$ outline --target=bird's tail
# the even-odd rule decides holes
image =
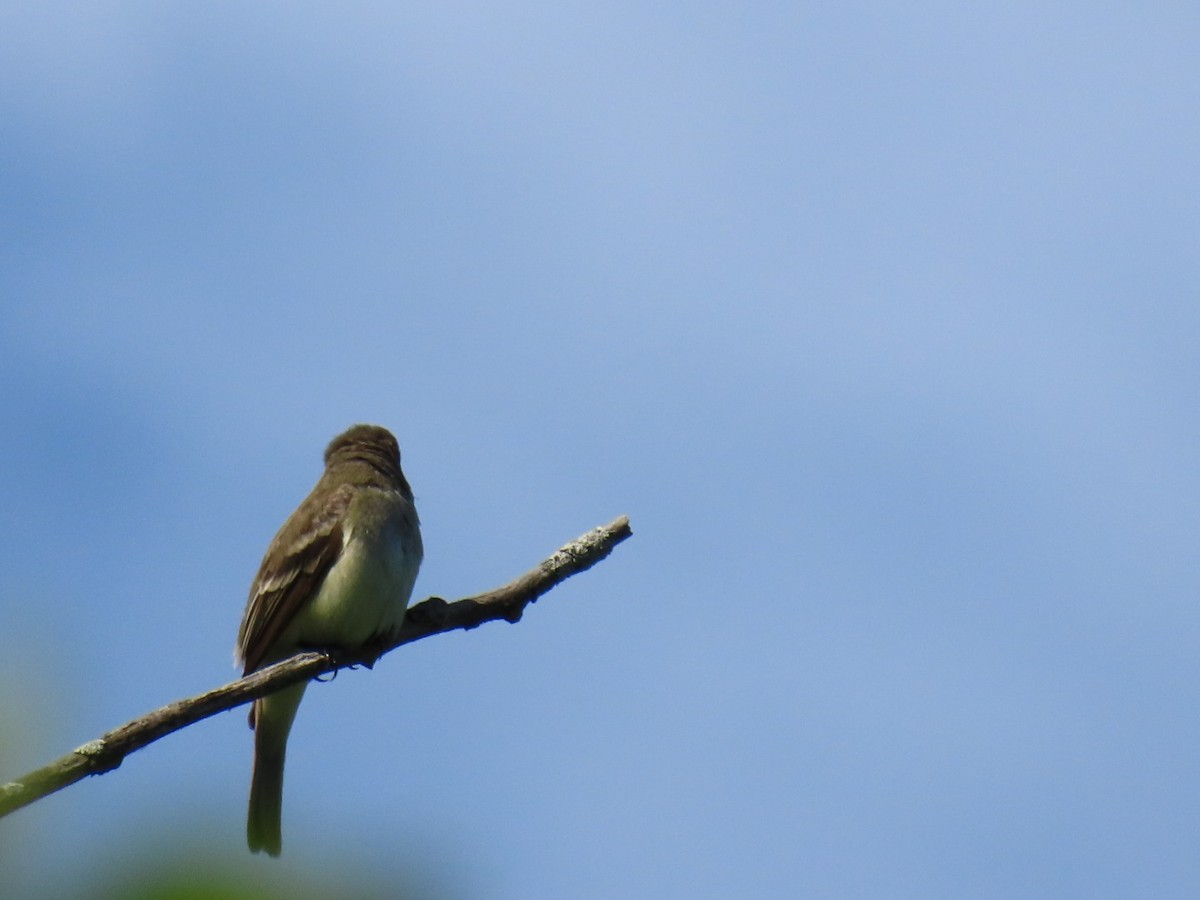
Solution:
[[[281,824],[283,780],[287,737],[307,684],[301,683],[255,701],[255,710],[252,717],[255,724],[255,752],[247,819],[247,843],[252,852],[264,851],[275,858],[280,855],[282,843]]]

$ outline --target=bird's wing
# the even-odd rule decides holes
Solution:
[[[272,646],[299,610],[318,590],[341,553],[344,540],[343,524],[354,493],[352,485],[344,485],[337,490],[318,498],[316,491],[306,499],[283,526],[270,545],[251,588],[249,599],[238,635],[237,651],[246,675],[264,665]]]

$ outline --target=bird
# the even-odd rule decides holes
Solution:
[[[323,649],[368,655],[401,626],[423,556],[423,545],[412,490],[401,468],[399,444],[392,433],[379,425],[356,424],[332,439],[324,453],[325,470],[315,486],[274,536],[252,583],[237,638],[235,657],[246,675],[307,649]],[[302,682],[255,700],[248,715],[254,734],[254,758],[247,817],[247,843],[250,850],[278,857],[282,848],[282,788],[287,739],[308,683]]]

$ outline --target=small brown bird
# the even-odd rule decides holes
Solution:
[[[325,452],[325,471],[314,488],[273,538],[253,583],[238,635],[236,655],[245,675],[306,649],[321,648],[357,651],[396,632],[402,622],[424,552],[412,492],[401,469],[399,445],[390,431],[375,425],[355,425],[332,440]],[[302,682],[253,702],[249,723],[255,731],[255,753],[247,823],[248,848],[277,856],[281,851],[281,817],[283,774],[287,738],[307,684]]]

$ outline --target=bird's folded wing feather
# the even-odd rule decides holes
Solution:
[[[272,660],[266,659],[273,645],[304,604],[317,592],[343,548],[344,521],[354,493],[353,486],[344,485],[337,490],[322,496],[316,491],[304,501],[275,537],[265,556],[251,589],[249,602],[239,631],[237,649],[246,675]]]

